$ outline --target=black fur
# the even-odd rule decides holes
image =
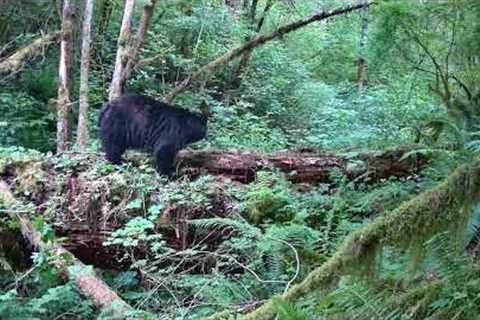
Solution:
[[[160,174],[170,175],[173,170],[174,159],[177,152],[188,144],[201,140],[206,136],[207,126],[207,120],[206,116],[198,114],[160,102],[144,95],[126,94],[105,105],[100,112],[98,123],[103,148],[106,153],[107,160],[115,164],[121,163],[121,155],[129,148],[137,148],[144,149],[153,153],[156,159],[157,169]]]

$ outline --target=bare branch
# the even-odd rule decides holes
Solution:
[[[136,70],[140,69],[145,66],[155,62],[157,60],[165,56],[165,54],[174,50],[174,49],[173,45],[172,47],[168,48],[161,52],[151,57],[140,60],[138,62],[134,68],[134,70]]]
[[[300,20],[290,24],[283,26],[268,34],[256,36],[242,45],[229,51],[216,59],[200,68],[189,77],[176,86],[173,90],[164,97],[164,101],[170,102],[180,93],[187,89],[191,82],[198,80],[210,74],[215,72],[215,70],[231,61],[233,59],[247,52],[272,40],[283,36],[288,33],[295,31],[312,23],[321,20],[331,17],[348,13],[371,5],[375,2],[369,2],[365,4],[359,4],[345,7],[329,11],[323,11],[313,15],[306,19]]]

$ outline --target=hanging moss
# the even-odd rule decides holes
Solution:
[[[354,232],[346,238],[339,250],[324,264],[310,273],[304,281],[291,288],[288,292],[284,294],[283,299],[291,301],[318,289],[322,289],[337,284],[341,277],[349,274],[354,275],[370,273],[375,269],[375,260],[383,246],[390,246],[406,248],[412,248],[419,256],[423,255],[423,243],[438,232],[449,231],[455,235],[454,239],[460,246],[472,208],[479,198],[480,186],[480,159],[477,159],[470,164],[464,165],[457,169],[442,183],[437,187],[423,193],[402,205],[393,211],[378,218],[371,224]],[[272,319],[276,312],[271,298],[260,308],[242,317],[245,320],[265,320]]]

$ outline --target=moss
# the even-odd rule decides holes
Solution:
[[[423,243],[435,234],[442,231],[452,231],[459,246],[463,236],[467,222],[471,214],[473,205],[478,201],[480,190],[480,159],[477,159],[470,164],[464,165],[457,169],[443,182],[438,186],[421,194],[392,211],[377,218],[373,223],[354,232],[347,237],[335,255],[329,259],[326,263],[314,270],[300,283],[291,288],[282,298],[291,301],[313,291],[337,284],[341,277],[347,275],[365,275],[371,273],[375,269],[376,259],[383,246],[390,246],[408,248],[412,248],[418,257],[422,257]],[[241,318],[245,320],[263,320],[272,319],[275,315],[275,309],[271,299],[259,308]]]

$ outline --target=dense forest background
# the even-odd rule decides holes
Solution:
[[[416,319],[478,319],[480,294],[478,257],[480,216],[476,206],[480,189],[480,128],[480,2],[473,0],[381,0],[303,0],[126,0],[0,0],[0,319],[202,319]],[[157,175],[147,154],[129,152],[122,167],[104,161],[99,143],[97,120],[101,106],[119,92],[141,93],[196,111],[205,103],[211,108],[207,137],[181,154],[175,180]],[[130,33],[124,29],[128,6],[132,6]],[[128,70],[115,86],[116,73],[121,65]],[[89,3],[92,11],[90,30],[85,27]]]

